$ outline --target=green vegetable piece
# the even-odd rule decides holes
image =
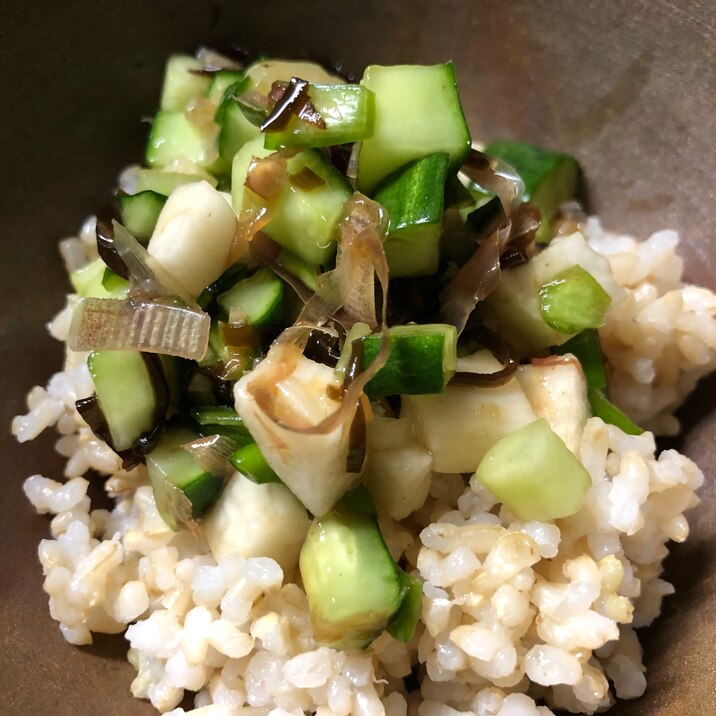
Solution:
[[[407,643],[411,639],[420,620],[422,609],[422,584],[418,579],[398,568],[398,574],[404,594],[400,607],[390,619],[387,630],[392,636],[402,642]]]
[[[210,168],[215,163],[215,151],[213,151],[213,136],[200,130],[199,126],[191,121],[183,111],[160,111],[155,115],[148,140],[145,159],[148,166],[161,168],[169,165],[177,159],[182,159],[204,168]]]
[[[552,222],[559,212],[560,205],[574,198],[577,193],[580,171],[579,163],[572,156],[516,141],[495,141],[484,150],[486,154],[502,159],[515,169],[525,184],[524,201],[534,201],[541,210],[543,220],[536,238],[540,242],[548,242],[552,237]]]
[[[337,649],[364,648],[386,628],[391,617],[402,604],[403,590],[395,565],[386,546],[374,517],[366,514],[343,514],[334,511],[321,518],[314,519],[300,553],[299,567],[307,597],[316,640]]]
[[[257,484],[261,484],[281,482],[278,476],[269,465],[261,451],[257,443],[253,442],[242,447],[238,450],[234,452],[230,459],[231,464],[240,472],[245,476]]]
[[[595,279],[580,266],[576,265],[561,272],[540,287],[538,296],[542,317],[549,326],[562,333],[573,334],[588,328],[598,328],[604,324],[606,312],[611,303],[611,298]]]
[[[173,428],[164,432],[155,446],[148,454],[146,459],[150,480],[155,491],[159,489],[156,484],[160,481],[166,481],[183,491],[192,503],[192,516],[199,519],[218,498],[223,486],[223,479],[202,467],[194,455],[182,446],[200,437],[196,433],[185,428]],[[173,522],[171,515],[161,515],[171,527]]]
[[[221,276],[204,289],[197,299],[197,303],[205,310],[210,308],[215,298],[224,293],[234,286],[237,282],[246,277],[248,267],[242,263],[235,263],[230,266]]]
[[[343,495],[333,508],[334,511],[344,514],[359,514],[377,516],[377,510],[368,489],[363,484]]]
[[[94,351],[88,356],[87,364],[94,383],[98,402],[106,420],[112,440],[114,450],[119,452],[130,449],[139,436],[153,429],[156,420],[157,399],[153,383],[142,354],[138,351]]]
[[[199,433],[203,436],[218,434],[231,438],[239,445],[244,446],[254,441],[240,417],[233,408],[226,406],[199,406],[192,409],[190,414],[197,427]]]
[[[376,191],[373,198],[387,210],[389,217],[388,237],[384,244],[384,248],[389,267],[391,278],[398,277],[429,275],[437,272],[439,260],[439,244],[446,179],[449,166],[449,157],[447,153],[437,153],[412,162],[388,178]]]
[[[222,70],[212,75],[207,95],[208,99],[219,107],[225,97],[227,89],[231,86],[243,80],[245,76],[244,71]]]
[[[70,281],[76,293],[83,298],[124,298],[128,290],[128,283],[110,282],[105,287],[105,275],[108,268],[100,257],[71,272]]]
[[[182,111],[189,102],[205,96],[210,84],[210,77],[195,72],[202,69],[202,65],[196,58],[186,55],[172,55],[168,60],[165,70],[160,105],[161,110],[174,111]]]
[[[110,268],[106,267],[102,277],[102,285],[107,292],[111,295],[123,296],[128,292],[129,286],[129,282],[125,279],[115,273]]]
[[[146,190],[132,195],[124,195],[117,198],[121,215],[121,222],[132,235],[145,245],[151,237],[157,222],[160,213],[166,201],[166,196],[150,190]]]
[[[445,63],[431,66],[411,65],[389,66],[370,65],[365,71],[361,84],[375,94],[375,122],[373,135],[362,143],[358,158],[357,185],[360,191],[370,194],[381,180],[409,162],[427,155],[442,152],[449,153],[451,170],[457,170],[468,154],[471,142],[459,97],[453,63]]]
[[[635,424],[631,419],[616,406],[608,400],[602,391],[596,388],[590,386],[588,389],[588,397],[592,410],[593,415],[600,418],[605,422],[614,425],[626,433],[632,435],[639,435],[643,433],[644,429]]]
[[[318,290],[317,273],[316,268],[308,263],[292,252],[282,248],[278,257],[278,263],[287,271],[297,278],[307,287],[314,292]]]
[[[400,394],[404,395],[440,393],[455,372],[457,345],[456,332],[454,326],[446,324],[424,324],[417,325],[394,326],[389,329],[391,349],[388,361],[366,385],[365,391],[371,400],[386,396]],[[363,352],[363,366],[368,368],[380,351],[381,338],[379,334],[370,334],[361,339]]]
[[[589,387],[604,391],[607,385],[598,333],[596,329],[585,329],[561,345],[552,348],[552,354],[563,355],[569,353],[573,354],[579,361],[586,378]]]
[[[169,171],[158,169],[144,169],[140,170],[137,188],[138,192],[149,190],[168,197],[174,189],[184,184],[202,181],[206,181],[214,187],[218,185],[218,180],[209,174],[202,171],[197,166],[197,173],[193,173]]]
[[[572,515],[581,509],[587,492],[591,484],[591,478],[586,469],[552,430],[544,419],[539,419],[507,435],[490,447],[478,465],[475,475],[491,493],[522,521],[534,520],[547,521]]]
[[[244,77],[227,87],[215,116],[215,120],[219,126],[218,147],[222,173],[230,172],[233,159],[238,151],[248,142],[261,134],[259,127],[247,117],[246,108],[237,98],[251,87],[251,83],[248,77]]]
[[[240,312],[246,324],[255,326],[269,324],[278,322],[281,314],[283,295],[283,281],[279,278],[268,268],[260,268],[251,277],[241,280],[232,288],[219,296],[217,301],[227,317],[232,313]]]
[[[374,122],[374,97],[372,92],[361,85],[339,84],[331,85],[311,84],[307,90],[312,104],[325,124],[324,128],[308,122],[295,115],[290,118],[285,129],[277,131],[266,130],[264,146],[269,149],[278,149],[284,147],[301,147],[308,148],[328,146],[365,140],[372,135]]]
[[[264,233],[311,265],[324,265],[330,262],[336,252],[338,224],[343,215],[343,206],[354,192],[346,178],[327,161],[318,150],[303,150],[287,161],[289,183],[272,202],[272,218],[263,229]],[[232,205],[239,214],[244,204],[245,182],[252,159],[265,157],[273,153],[263,148],[263,139],[260,137],[246,144],[234,157],[232,173]],[[318,183],[304,188],[291,179],[302,174],[314,175]],[[262,200],[254,195],[253,199],[260,204]]]

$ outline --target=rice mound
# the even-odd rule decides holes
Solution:
[[[162,714],[204,716],[331,714],[450,716],[535,716],[553,713],[551,707],[589,714],[606,709],[616,698],[638,698],[647,686],[636,629],[652,622],[673,586],[660,578],[668,540],[682,542],[689,533],[684,511],[699,502],[695,492],[704,479],[694,462],[670,449],[656,457],[653,433],[630,436],[596,418],[588,419],[579,454],[593,481],[584,506],[577,515],[550,523],[518,521],[473,479],[467,485],[462,475],[435,474],[427,503],[401,524],[382,516],[379,523],[393,558],[401,558],[424,583],[422,624],[408,646],[383,633],[367,650],[337,651],[314,643],[305,593],[271,558],[231,556],[216,563],[201,535],[171,532],[158,514],[144,465],[125,472],[117,455],[91,432],[75,410],[75,401],[94,393],[84,355],[67,351],[65,369],[27,395],[28,413],[14,419],[12,429],[22,443],[54,424],[61,435],[55,447],[67,459],[63,482],[36,475],[25,480],[24,491],[38,512],[52,514],[50,539],[42,540],[38,551],[51,613],[69,643],[91,644],[92,632],[127,633],[129,660],[138,672],[130,688],[136,697],[149,699]],[[682,285],[675,232],[658,232],[645,242],[604,232],[594,218],[584,228],[590,245],[608,258],[617,281],[626,288],[626,298],[611,308],[602,335],[613,399],[635,419],[661,434],[678,429],[673,412],[701,376],[716,367],[716,295],[705,289]],[[91,509],[84,474],[91,469],[107,476],[104,489],[117,501],[113,510]],[[64,341],[76,297],[48,325],[53,336]],[[74,242],[90,257],[94,255],[94,221],[89,219]],[[193,711],[177,708],[186,691],[197,692]],[[420,677],[420,691],[407,692],[404,679],[413,673]]]

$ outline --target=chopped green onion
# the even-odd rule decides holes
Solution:
[[[605,422],[614,425],[626,433],[632,435],[639,435],[643,433],[644,429],[635,424],[632,420],[617,407],[607,399],[602,391],[590,386],[588,389],[588,397],[592,410],[594,416],[600,418]]]
[[[278,476],[270,466],[261,451],[257,443],[253,442],[240,448],[240,449],[234,452],[230,459],[231,464],[240,472],[245,476],[257,484],[261,484],[281,482]]]
[[[597,328],[603,325],[606,312],[611,303],[611,298],[596,280],[580,266],[576,265],[557,274],[539,288],[539,301],[542,317],[549,326],[563,333],[572,334],[588,328]]]
[[[552,348],[552,353],[558,355],[573,354],[579,361],[586,378],[589,387],[602,391],[606,390],[606,379],[598,333],[596,329],[586,329],[562,344]]]

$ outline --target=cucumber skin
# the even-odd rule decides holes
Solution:
[[[382,537],[375,516],[364,514],[342,514],[334,512],[314,520],[301,550],[299,565],[309,603],[316,639],[337,649],[364,648],[385,629],[392,615],[398,611],[404,593],[396,567]]]
[[[443,391],[447,380],[454,371],[454,361],[452,366],[445,366],[445,355],[456,356],[456,334],[452,326],[443,326],[444,330],[425,331],[426,326],[416,325],[395,327],[391,328],[391,351],[387,362],[368,383],[364,389],[371,401],[381,397],[399,394],[406,395],[437,394]],[[382,337],[378,334],[372,334],[362,339],[364,369],[370,365],[379,353]]]
[[[145,190],[132,195],[122,196],[117,198],[124,226],[133,236],[146,245],[154,230],[160,213],[167,199],[165,195],[149,190]]]
[[[120,452],[130,449],[141,435],[150,432],[156,423],[158,398],[142,354],[138,351],[95,351],[88,356],[87,364],[94,383],[98,401],[107,422],[115,451]]]
[[[417,158],[443,151],[449,153],[451,170],[457,171],[466,158],[471,146],[471,139],[460,101],[453,63],[449,62],[440,65],[424,66],[416,65],[380,66],[376,65],[366,68],[361,84],[375,93],[375,129],[372,137],[364,141],[359,154],[357,184],[359,190],[370,195],[382,180],[400,167]]]
[[[542,223],[538,231],[536,241],[543,243],[548,242],[552,237],[551,223],[558,213],[561,204],[574,198],[577,194],[581,171],[581,167],[575,158],[570,155],[521,142],[509,140],[494,141],[486,147],[485,153],[503,160],[512,166],[523,180],[525,186],[524,201],[534,201],[539,207],[542,213]]]
[[[416,160],[403,167],[382,182],[375,192],[374,199],[387,210],[389,217],[388,237],[384,244],[391,278],[400,277],[429,275],[437,272],[439,263],[439,243],[446,181],[449,165],[449,154],[441,152]]]

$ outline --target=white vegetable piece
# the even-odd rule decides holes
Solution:
[[[168,198],[160,214],[147,251],[193,296],[198,296],[204,288],[219,277],[225,270],[237,223],[235,214],[227,198],[204,181],[181,185],[175,189]]]
[[[499,286],[482,305],[488,323],[521,355],[532,355],[551,346],[563,344],[570,336],[551,328],[544,320],[540,311],[538,294],[540,287],[562,271],[576,265],[580,266],[592,276],[611,297],[613,305],[622,300],[625,291],[614,280],[608,260],[591,249],[580,232],[555,238],[546,249],[534,256],[529,262],[502,272]]]
[[[339,408],[340,402],[329,395],[340,387],[332,368],[307,359],[297,347],[289,344],[280,344],[273,347],[266,358],[252,371],[243,377],[235,386],[235,408],[259,446],[268,463],[287,486],[315,516],[321,516],[330,510],[338,499],[357,483],[360,475],[345,472],[351,419],[346,419],[335,429],[324,434],[306,434],[284,427],[305,428],[315,426]],[[284,425],[279,425],[273,418],[280,420]]]
[[[545,419],[553,430],[574,454],[578,453],[584,427],[591,414],[587,394],[587,383],[579,362],[573,355],[568,355],[534,360],[531,365],[519,366],[517,373],[517,378],[537,417]]]
[[[204,530],[213,555],[217,562],[236,552],[244,557],[270,557],[280,564],[286,575],[292,574],[298,562],[299,553],[310,524],[305,508],[285,486],[279,483],[256,484],[237,471],[230,479],[218,500],[203,521]]]
[[[433,455],[433,469],[438,472],[456,473],[461,472],[474,472],[486,451],[499,439],[537,419],[524,391],[515,377],[503,385],[496,387],[448,386],[441,394],[403,396],[401,417],[408,417],[416,427],[418,439]],[[467,358],[459,359],[457,366],[458,372],[495,372],[501,368],[500,364],[484,350]]]
[[[367,440],[368,456],[364,477],[364,482],[379,510],[398,520],[403,519],[423,505],[429,493],[433,459],[429,452],[419,445],[413,436],[411,422],[405,418],[395,419],[377,416],[367,425]]]

